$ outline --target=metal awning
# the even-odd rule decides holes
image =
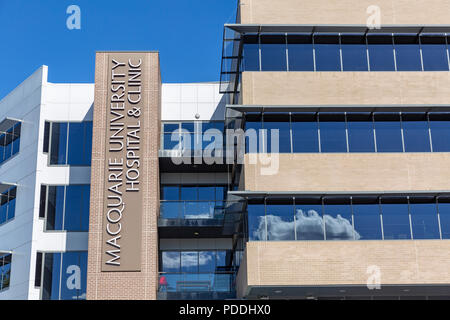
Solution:
[[[226,109],[233,110],[240,112],[367,112],[377,112],[381,113],[386,112],[415,112],[419,113],[434,112],[450,112],[450,105],[421,104],[419,105],[393,105],[226,105]]]
[[[17,186],[17,184],[13,183],[4,182],[0,182],[0,194],[3,193],[12,187]]]
[[[5,254],[12,254],[12,251],[10,250],[0,250],[0,255]]]
[[[383,25],[378,29],[374,29],[370,28],[366,25],[335,25],[319,24],[315,25],[307,24],[293,24],[289,25],[271,24],[225,24],[225,27],[241,34],[248,33],[329,33],[374,34],[387,33],[385,34],[396,33],[418,34],[425,33],[429,34],[444,33],[450,33],[450,25]]]
[[[15,118],[5,117],[0,123],[0,133],[4,133],[9,129],[15,125],[20,122],[22,122],[22,120],[14,119]]]

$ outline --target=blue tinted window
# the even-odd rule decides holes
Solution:
[[[344,114],[319,114],[320,126],[320,130],[321,152],[347,152],[346,129],[345,117]]]
[[[380,35],[374,35],[367,38],[368,44],[370,67],[370,71],[395,71],[395,67],[394,52],[392,36]]]
[[[314,39],[315,56],[316,60],[316,71],[341,71],[340,51],[339,40],[339,36],[329,35],[322,35],[320,36],[315,36]]]
[[[179,187],[177,186],[163,186],[162,191],[162,200],[180,200]]]
[[[259,65],[259,43],[258,36],[250,36],[248,35],[244,37],[243,58],[243,71],[258,71],[260,70]]]
[[[348,114],[347,117],[348,134],[349,144],[349,152],[375,152],[374,129],[372,118],[370,114]]]
[[[252,116],[246,118],[245,126],[246,134],[246,153],[259,152],[263,149],[259,147],[262,143],[260,136],[260,131],[262,128],[262,117],[258,116]]]
[[[278,143],[278,153],[290,153],[291,149],[290,128],[289,115],[265,115],[264,118],[263,128],[267,131],[267,141],[264,141],[266,145],[264,149],[269,153],[272,152],[277,153],[274,148]],[[276,139],[276,136],[272,130],[278,130],[278,139]]]
[[[181,252],[181,272],[186,273],[194,273],[198,272],[198,252]]]
[[[5,159],[5,134],[1,134],[0,137],[0,163],[4,161]]]
[[[267,234],[269,241],[280,240],[295,240],[294,208],[293,204],[272,204],[268,203],[266,207]]]
[[[199,254],[199,272],[202,273],[211,273],[215,272],[216,264],[215,265],[216,259],[216,255],[215,251],[200,251]]]
[[[288,45],[289,71],[314,71],[314,63],[312,41],[312,35],[288,35],[287,37]]]
[[[161,202],[160,205],[160,214],[161,218],[166,219],[175,219],[182,218],[182,214],[183,204],[182,202],[174,201],[171,201],[167,202]]]
[[[63,257],[61,275],[61,291],[60,300],[73,300],[86,299],[86,292],[87,270],[87,252],[67,252],[63,253]]]
[[[382,203],[381,206],[383,222],[384,239],[388,240],[397,239],[411,239],[411,233],[409,217],[409,211],[407,203]]]
[[[44,269],[45,268],[43,283],[43,299],[58,300],[82,300],[86,299],[87,269],[87,252],[66,252],[64,253],[45,253]]]
[[[64,199],[65,187],[63,186],[49,186],[48,189],[47,217],[46,220],[46,230],[63,230],[64,203]]]
[[[379,204],[375,203],[373,204],[354,204],[352,205],[354,220],[355,231],[359,237],[360,240],[378,240],[382,239],[381,225],[380,216],[380,211]]]
[[[444,36],[421,36],[421,43],[424,71],[449,71],[449,66],[448,61],[446,40]]]
[[[292,127],[293,153],[301,153],[303,152],[308,153],[319,152],[318,128],[318,124],[316,115],[312,114],[297,114],[292,114],[292,121],[291,125]]]
[[[197,191],[198,191],[197,187],[193,186],[192,187],[186,186],[182,186],[181,189],[181,200],[187,201],[185,200],[198,200],[198,195]]]
[[[365,38],[363,35],[343,35],[341,38],[342,58],[343,62],[343,71],[368,71],[367,52],[367,48]]]
[[[402,138],[400,116],[397,114],[374,114],[376,135],[377,151],[379,152],[403,152]]]
[[[439,211],[441,229],[442,235],[442,239],[450,239],[450,203],[446,202],[445,203],[440,201],[438,205]]]
[[[84,144],[85,141],[84,136],[85,136],[84,123],[69,123],[69,133],[68,164],[76,166],[84,165],[86,161],[86,157],[85,152],[86,147]]]
[[[52,123],[51,138],[50,164],[66,164],[67,162],[66,156],[67,146],[67,133],[68,123]]]
[[[265,209],[263,204],[249,204],[247,209],[248,213],[247,215],[248,219],[248,233],[249,241],[267,241],[266,232],[265,213]]]
[[[171,133],[180,129],[180,124],[178,123],[164,123],[163,126],[163,132],[166,133]]]
[[[88,231],[89,211],[89,186],[83,185],[71,185],[66,187],[66,201],[65,205],[64,226],[64,230],[71,231]]]
[[[420,71],[422,70],[419,41],[417,36],[394,36],[395,50],[396,55],[397,71]]]
[[[162,260],[161,271],[164,272],[180,272],[181,262],[181,257],[180,252],[174,251],[176,252],[172,252],[168,251],[166,252],[162,252]]]
[[[7,202],[7,195],[2,194],[1,197],[0,215],[0,224],[2,224],[6,222],[7,218],[8,205]]]
[[[404,133],[405,152],[431,152],[430,141],[428,126],[428,122],[424,114],[403,114],[402,117],[403,135]]]
[[[433,151],[436,152],[450,152],[450,114],[430,114],[430,123],[429,121],[431,132]]]
[[[414,239],[440,239],[438,220],[437,213],[437,207],[435,203],[411,203],[410,208],[412,224],[413,236]]]
[[[206,201],[215,200],[215,186],[199,186],[198,191],[199,194],[198,199],[202,201]]]
[[[324,225],[322,217],[322,204],[316,204],[296,203],[295,206],[295,224],[296,228],[297,240],[324,240]]]
[[[14,135],[13,140],[14,138],[12,149],[12,155],[13,155],[19,152],[20,144],[20,137],[21,127],[21,123],[19,123],[14,126],[14,130],[13,133]]]
[[[262,71],[287,71],[286,48],[286,39],[284,35],[261,35],[261,67]]]
[[[324,216],[326,235],[326,240],[353,240],[356,235],[356,240],[359,240],[359,235],[354,233],[351,208],[350,203],[344,204],[336,204],[331,201],[325,201],[324,210]]]
[[[181,139],[179,133],[165,133],[164,136],[164,150],[174,150],[174,149],[178,150],[180,147],[180,143]]]

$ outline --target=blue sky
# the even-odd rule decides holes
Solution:
[[[0,65],[3,74],[0,78],[0,100],[40,66],[45,64],[49,66],[49,82],[94,82],[95,51],[110,50],[156,50],[160,51],[162,82],[186,82],[219,81],[220,61],[222,46],[223,24],[235,22],[237,0],[42,0],[0,0],[0,32],[1,36]],[[69,30],[66,26],[66,21],[69,16],[66,11],[69,5],[78,5],[81,10],[81,30]]]

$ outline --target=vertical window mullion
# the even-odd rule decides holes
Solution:
[[[66,207],[66,196],[67,186],[64,186],[63,201],[63,205],[62,222],[62,230],[65,230],[65,223]]]
[[[404,131],[403,127],[402,112],[399,112],[400,120],[401,135],[402,141],[402,145],[403,153],[405,153],[406,152],[405,147]]]
[[[421,63],[421,68],[423,72],[424,70],[424,65],[423,54],[422,49],[421,38],[421,34],[418,35],[419,44],[419,48]]]
[[[261,36],[258,32],[258,44],[259,60],[259,71],[262,71],[262,62],[261,45]]]
[[[433,145],[432,141],[431,126],[430,121],[429,112],[426,113],[427,118],[428,132],[429,137],[430,147],[431,152],[433,152]]]
[[[345,129],[346,135],[346,143],[347,153],[351,152],[349,150],[349,142],[348,125],[347,116],[347,112],[344,112]]]
[[[381,204],[381,197],[378,197],[379,217],[380,215],[381,232],[382,240],[384,240],[384,229],[383,216]]]
[[[320,117],[319,119],[320,113],[316,113],[317,120],[315,121],[317,121],[317,125],[318,129],[317,130],[318,135],[318,139],[319,149],[318,147],[319,153],[323,152],[321,150],[321,143],[320,126]]]
[[[315,36],[313,32],[312,37],[312,42],[313,56],[313,60],[314,72],[316,72],[317,71],[316,66],[316,59],[315,42]]]
[[[408,208],[409,222],[410,228],[411,240],[414,240],[413,230],[412,223],[411,209],[410,198],[411,197],[407,196]]]
[[[67,124],[67,128],[66,135],[67,133],[66,140],[66,163],[64,164],[68,165],[69,163],[68,155],[69,143],[70,126],[70,122],[68,123]]]
[[[371,115],[373,128],[374,142],[375,149],[375,153],[378,153],[377,142],[376,134],[375,119],[374,113],[372,111]]]
[[[49,147],[48,156],[48,164],[49,166],[51,162],[52,152],[52,140],[53,122],[49,122],[49,144],[48,149]]]
[[[288,46],[288,42],[287,33],[285,33],[285,37],[286,51],[286,64],[287,72],[289,72],[289,57]]]
[[[366,46],[366,52],[368,68],[368,72],[372,71],[371,70],[370,65],[370,56],[369,51],[368,38],[367,34],[364,35]]]
[[[436,209],[438,221],[438,224],[440,237],[441,241],[443,239],[442,234],[441,222],[440,218],[439,205],[439,200],[438,202],[439,197],[436,197]]]
[[[59,285],[58,300],[61,300],[62,281],[63,265],[63,253],[60,253],[60,258],[59,271]]]
[[[448,64],[448,69],[450,72],[450,58],[448,46],[448,35],[449,34],[445,33],[446,49]]]
[[[297,241],[297,236],[296,219],[296,214],[295,207],[296,209],[295,201],[295,197],[291,198],[293,199],[292,203],[293,207],[294,223],[294,240]]]
[[[394,33],[391,34],[392,40],[393,51],[394,57],[394,61],[395,71],[399,71],[397,69],[397,61],[396,52]]]
[[[268,241],[268,236],[267,219],[267,199],[265,196],[264,201],[264,212],[265,228],[265,240],[263,241]]]

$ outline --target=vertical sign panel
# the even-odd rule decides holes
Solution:
[[[115,53],[108,55],[107,83],[105,153],[105,174],[103,215],[102,254],[102,272],[108,272],[141,271],[141,264],[143,196],[141,179],[147,174],[143,170],[143,150],[144,144],[142,131],[144,127],[144,115],[149,108],[144,92],[148,85],[144,74],[147,70],[145,64],[145,55],[138,53]]]

